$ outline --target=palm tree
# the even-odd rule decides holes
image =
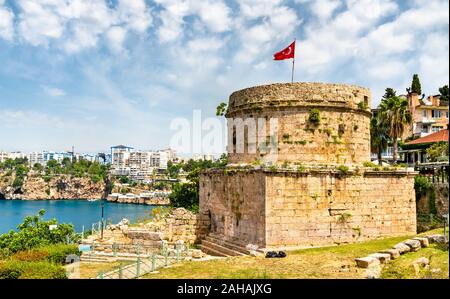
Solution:
[[[378,165],[382,166],[382,151],[386,149],[388,145],[389,137],[387,133],[387,127],[385,123],[381,121],[380,117],[373,117],[370,124],[371,142],[371,148],[372,152],[377,152]]]
[[[394,96],[390,98],[383,99],[380,105],[380,116],[381,122],[385,124],[387,128],[387,133],[389,137],[391,137],[393,144],[393,162],[396,163],[398,154],[398,138],[402,136],[404,132],[407,127],[412,121],[412,117],[410,112],[408,108],[408,100]]]

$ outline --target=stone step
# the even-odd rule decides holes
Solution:
[[[202,243],[202,245],[204,245],[209,248],[213,249],[222,253],[228,256],[242,256],[246,255],[242,253],[216,243],[207,240],[203,240]]]
[[[229,255],[225,254],[222,252],[215,249],[209,247],[201,243],[200,248],[204,253],[214,256],[225,257],[229,257]]]
[[[208,236],[209,237],[225,242],[232,243],[234,245],[244,248],[247,244],[242,242],[242,241],[237,240],[229,241],[225,241],[225,237],[223,235],[214,233],[209,233]]]
[[[113,262],[115,261],[104,259],[87,258],[81,258],[80,260],[81,262],[92,263],[108,263]]]
[[[251,252],[244,247],[240,245],[229,242],[221,239],[215,236],[209,236],[209,235],[205,237],[205,240],[209,242],[214,243],[238,252],[242,254],[243,255],[249,255],[250,253]]]

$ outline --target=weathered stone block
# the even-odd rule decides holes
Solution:
[[[416,251],[420,250],[421,246],[421,245],[420,241],[412,239],[402,242],[405,244],[410,247],[410,248],[412,252],[416,252]]]
[[[355,260],[358,267],[363,268],[367,268],[374,265],[378,265],[380,264],[380,260],[374,257],[364,257],[362,258],[356,258]]]
[[[400,254],[403,254],[411,251],[411,248],[407,245],[403,243],[399,243],[395,245],[394,244],[393,249],[394,249],[398,250]]]
[[[417,240],[420,242],[422,248],[423,247],[428,247],[429,245],[429,240],[427,238],[421,237],[416,237],[412,239]]]
[[[386,249],[388,250],[383,250],[379,252],[382,253],[386,253],[390,255],[391,259],[395,259],[399,257],[400,255],[400,254],[399,250],[395,249]]]
[[[370,255],[367,257],[372,257],[376,258],[381,262],[379,263],[384,264],[386,263],[391,259],[391,255],[388,253],[375,253]]]

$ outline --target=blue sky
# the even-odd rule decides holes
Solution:
[[[385,87],[392,87],[403,93],[410,83],[413,73],[419,73],[425,94],[437,93],[437,88],[449,82],[448,1],[332,0],[273,0],[193,1],[183,0],[117,0],[113,1],[97,0],[0,0],[0,151],[32,151],[45,149],[68,150],[73,145],[80,151],[92,152],[106,150],[113,144],[127,144],[144,149],[167,148],[172,133],[168,127],[172,119],[178,117],[191,118],[193,109],[201,109],[203,118],[213,116],[218,103],[226,100],[231,92],[249,86],[290,80],[291,61],[273,61],[271,56],[297,38],[295,80],[348,83],[370,87],[373,96],[372,107],[377,105]]]

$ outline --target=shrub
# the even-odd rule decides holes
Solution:
[[[373,168],[378,166],[374,163],[372,162],[367,162],[369,161],[363,163],[364,168],[365,167],[369,167]]]
[[[414,188],[416,193],[416,197],[421,197],[419,196],[424,195],[429,191],[430,191],[434,189],[432,184],[425,176],[421,175],[418,175],[414,177]]]
[[[344,165],[339,165],[341,166],[337,167],[337,171],[338,170],[343,174],[348,174],[349,172],[349,167],[348,167]]]
[[[64,264],[67,256],[73,254],[80,255],[77,245],[69,244],[57,244],[53,245],[49,245],[37,248],[38,249],[29,250],[28,253],[32,254],[45,256],[45,259],[50,262]]]
[[[101,176],[94,174],[90,176],[90,178],[93,183],[97,183],[102,179]]]
[[[64,268],[59,265],[45,261],[26,261],[12,260],[8,260],[0,263],[0,279],[68,279]]]
[[[21,177],[17,176],[14,180],[12,186],[15,188],[22,187],[22,186],[24,182],[24,181],[23,177]]]
[[[41,210],[36,216],[26,216],[22,224],[18,225],[18,232],[12,230],[8,233],[0,235],[0,249],[8,249],[10,253],[41,247],[47,245],[65,243],[67,237],[73,240],[77,240],[75,235],[73,225],[69,224],[58,224],[55,218],[46,222],[42,218],[45,213],[45,210]],[[50,230],[50,225],[57,225],[56,229]]]
[[[368,106],[366,102],[364,101],[362,101],[358,103],[358,108],[362,110],[367,110]]]
[[[38,261],[46,260],[47,256],[48,258],[48,253],[44,251],[40,250],[25,250],[27,251],[22,251],[18,252],[11,257],[11,258],[15,260],[27,262]]]
[[[321,119],[320,114],[320,110],[315,108],[314,108],[310,110],[309,115],[309,121],[315,124],[320,124]]]

